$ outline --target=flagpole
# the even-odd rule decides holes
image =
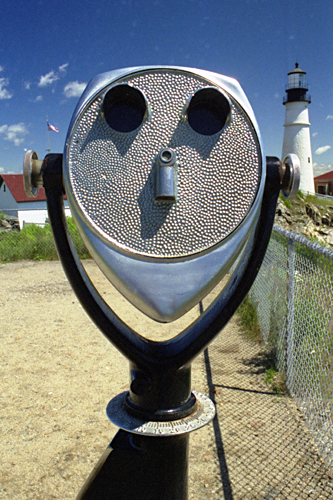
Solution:
[[[46,116],[47,128],[47,133],[48,149],[45,151],[50,152],[50,148],[49,133],[48,120],[48,116]]]

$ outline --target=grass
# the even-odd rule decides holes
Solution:
[[[272,391],[279,395],[282,395],[286,393],[286,383],[284,375],[276,369],[276,368],[273,362],[271,366],[271,367],[265,370],[265,383],[269,386]]]
[[[255,303],[251,300],[249,296],[247,295],[238,309],[238,314],[240,326],[243,334],[252,341],[262,343],[262,338],[260,332],[260,328],[258,320],[257,311]],[[265,353],[263,359],[259,362],[265,367],[264,374],[264,381],[275,394],[281,395],[286,393],[286,386],[284,374],[278,371],[276,368],[274,360],[274,351],[272,350]]]
[[[0,262],[5,263],[23,260],[56,260],[58,257],[54,242],[50,225],[46,223],[43,227],[33,224],[24,227],[21,231],[14,230],[0,233]],[[67,222],[72,239],[77,252],[81,259],[89,257],[88,252],[80,236],[72,218],[67,218]]]
[[[262,341],[258,319],[257,314],[257,310],[255,305],[247,295],[239,307],[237,312],[238,312],[241,330],[246,336],[252,340],[260,342]]]
[[[282,201],[287,208],[290,209],[291,205],[291,201],[290,200],[283,197],[282,193],[280,193],[279,196],[280,200],[282,200]]]
[[[299,190],[295,199],[291,201],[289,199],[285,199],[282,195],[282,193],[278,194],[280,199],[288,209],[292,215],[306,215],[306,205],[313,205],[317,208],[321,215],[327,214],[327,208],[333,208],[333,200],[330,199],[320,198],[310,194],[305,194],[300,191]]]
[[[332,206],[332,201],[324,198],[318,198],[314,195],[307,194],[303,199],[306,204],[310,204],[311,203],[320,209],[324,209],[325,210],[328,206]]]

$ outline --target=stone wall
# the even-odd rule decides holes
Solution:
[[[11,216],[4,214],[0,213],[0,231],[20,230],[19,221],[17,217]]]
[[[287,202],[287,206],[284,200],[279,199],[276,213],[275,224],[280,227],[288,231],[292,230],[298,234],[302,235],[308,239],[324,244],[329,248],[333,247],[333,205],[328,204],[324,207],[311,202],[307,202],[298,197],[291,202]]]

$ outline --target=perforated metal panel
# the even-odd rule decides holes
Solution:
[[[256,196],[261,176],[261,153],[258,138],[250,120],[238,103],[223,90],[230,101],[232,120],[220,132],[213,135],[202,135],[193,130],[184,117],[183,111],[186,104],[197,90],[207,87],[219,87],[210,81],[190,73],[158,69],[139,72],[113,82],[112,86],[125,83],[140,90],[144,95],[150,109],[150,116],[140,127],[128,133],[118,132],[112,129],[105,120],[102,112],[104,95],[109,88],[103,88],[87,105],[74,124],[67,153],[67,162],[72,193],[83,215],[95,231],[116,247],[135,254],[152,257],[184,257],[204,251],[218,244],[235,230],[245,217]],[[154,163],[159,150],[167,147],[176,152],[178,164],[177,203],[158,203],[155,199],[155,178]]]

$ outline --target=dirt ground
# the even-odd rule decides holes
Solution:
[[[114,396],[128,389],[128,363],[97,329],[82,309],[72,291],[59,262],[21,262],[0,266],[1,313],[0,332],[2,347],[0,354],[1,393],[0,398],[0,499],[23,500],[74,499],[97,461],[118,430],[106,417],[106,405]],[[199,500],[260,500],[333,499],[333,483],[331,474],[318,454],[299,412],[290,398],[276,396],[265,384],[263,375],[265,352],[263,346],[249,341],[239,331],[235,317],[211,345],[193,364],[192,388],[209,396],[215,401],[217,416],[212,423],[192,433],[190,439],[189,498]],[[197,307],[178,321],[168,325],[160,325],[145,317],[120,296],[98,270],[92,261],[85,261],[87,272],[103,297],[125,321],[146,337],[158,340],[172,336],[195,318],[199,312]]]
[[[88,475],[104,450],[118,430],[107,418],[105,409],[108,402],[116,395],[128,389],[129,381],[128,361],[105,339],[86,314],[73,293],[59,262],[28,262],[0,265],[1,309],[1,327],[0,334],[2,343],[0,373],[1,380],[0,447],[0,499],[74,499]],[[196,315],[197,311],[190,312],[187,316],[171,325],[159,325],[139,312],[120,296],[99,271],[92,261],[85,261],[85,265],[95,285],[105,300],[113,304],[115,311],[142,334],[148,337],[158,339],[171,337]],[[196,483],[201,483],[206,492],[214,490],[214,483],[219,482],[217,461],[211,450],[214,444],[212,427],[207,426],[191,434],[191,456],[206,463],[205,471],[195,470]],[[193,389],[208,394],[207,380],[204,371],[203,355],[194,363],[193,376]],[[195,491],[196,485],[191,481],[191,492]]]

